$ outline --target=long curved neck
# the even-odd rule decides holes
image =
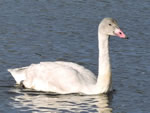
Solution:
[[[96,88],[99,93],[104,93],[110,91],[112,86],[111,85],[112,81],[111,72],[111,66],[109,54],[109,36],[101,33],[99,31],[98,35],[99,55],[99,64],[98,73],[98,77],[96,85]]]

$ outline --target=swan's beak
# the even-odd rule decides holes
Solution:
[[[128,39],[128,37],[124,34],[122,30],[118,28],[116,28],[114,32],[115,35],[119,37],[124,39]]]

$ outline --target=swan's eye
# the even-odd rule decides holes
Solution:
[[[112,24],[109,24],[109,26],[112,26]]]

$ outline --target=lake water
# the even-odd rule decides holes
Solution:
[[[135,113],[150,113],[150,35],[150,2],[147,0],[133,0],[127,1],[117,0],[113,1],[109,0],[1,0],[0,3],[0,74],[0,113],[79,113]],[[112,63],[113,87],[116,91],[115,93],[107,95],[87,96],[83,96],[75,94],[69,95],[59,95],[36,92],[30,90],[22,89],[15,85],[15,81],[7,71],[8,68],[13,68],[26,66],[32,63],[37,63],[41,61],[49,61],[62,60],[75,62],[82,65],[91,70],[97,75],[98,62],[97,35],[97,29],[99,22],[105,17],[112,17],[117,19],[120,26],[130,39],[128,40],[123,40],[116,37],[111,37],[110,42],[110,50]]]

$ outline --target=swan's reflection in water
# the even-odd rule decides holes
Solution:
[[[13,97],[11,97],[12,101],[11,101],[10,105],[19,111],[30,112],[34,113],[33,112],[59,113],[64,113],[68,112],[68,113],[72,112],[79,113],[77,112],[82,112],[86,113],[87,112],[92,113],[96,112],[97,113],[112,113],[112,109],[109,104],[112,98],[112,94],[108,95],[102,94],[103,95],[91,96],[82,96],[77,94],[63,95],[51,94],[40,92],[29,91],[25,90],[20,91],[17,89],[12,90],[10,91],[17,94]]]

